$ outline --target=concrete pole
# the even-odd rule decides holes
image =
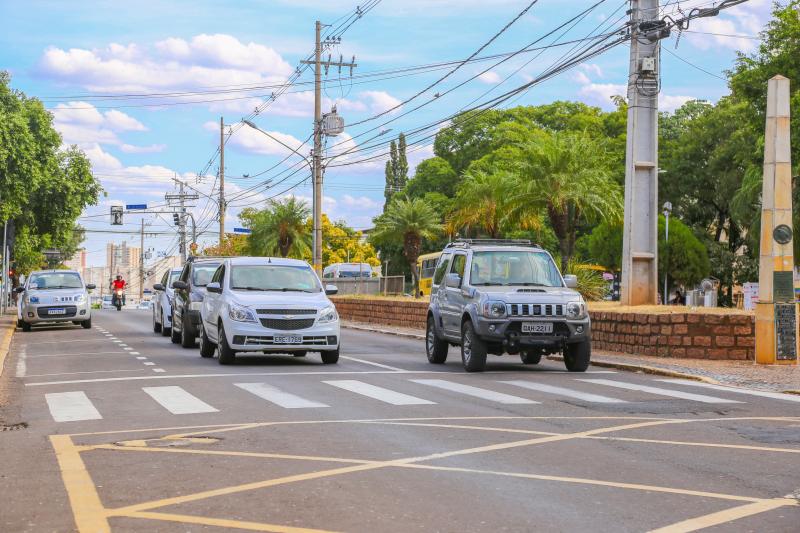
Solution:
[[[322,225],[321,221],[322,211],[322,123],[321,100],[321,31],[322,25],[321,21],[316,21],[315,30],[315,86],[314,122],[313,177],[313,200],[312,204],[313,216],[313,231],[312,236],[313,244],[313,267],[318,276],[322,277]]]
[[[639,29],[640,23],[658,19],[659,11],[658,0],[631,0],[631,30],[630,61],[628,87],[628,111],[625,186],[625,204],[621,290],[621,301],[623,305],[651,305],[657,303],[658,280],[657,266],[658,169],[657,160],[658,146],[657,139],[658,113],[659,43],[648,40]]]
[[[226,209],[225,200],[225,178],[224,155],[224,126],[223,117],[220,117],[220,162],[219,179],[220,183],[219,190],[219,247],[221,248],[224,240],[225,232],[225,213]]]
[[[144,218],[141,219],[140,242],[140,252],[139,293],[139,297],[140,303],[143,298],[144,278],[144,274],[145,270],[144,265]]]
[[[756,362],[762,364],[797,364],[797,306],[795,302],[793,282],[792,183],[790,140],[790,80],[780,75],[772,78],[768,82],[762,200],[761,227],[759,261],[759,300],[756,306]]]

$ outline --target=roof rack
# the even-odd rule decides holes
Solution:
[[[457,239],[447,244],[445,248],[470,248],[476,246],[524,246],[540,248],[539,244],[533,243],[527,239]]]

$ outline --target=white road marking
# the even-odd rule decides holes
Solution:
[[[658,379],[657,381],[682,385],[687,385],[706,388],[728,392],[769,398],[794,402],[800,402],[800,395],[795,395],[776,392],[737,388],[689,380],[673,379]]]
[[[394,405],[418,405],[435,404],[435,402],[430,401],[376,386],[363,382],[355,380],[337,380],[333,381],[322,381],[324,383],[387,403]]]
[[[142,364],[149,366],[153,366],[156,364],[153,362],[145,362]]]
[[[130,355],[138,355],[141,353],[136,351],[132,351],[131,350]]]
[[[165,370],[160,368],[153,368],[152,370],[157,373],[161,373],[165,372]]]
[[[19,355],[16,370],[16,377],[26,377],[26,359],[27,355],[25,350],[22,350]]]
[[[383,364],[361,359],[348,356],[340,356],[340,358],[361,363],[378,367],[399,372],[405,372],[405,370],[395,367]]]
[[[173,414],[186,414],[218,412],[218,410],[178,386],[165,386],[161,387],[143,387],[142,390],[150,396],[163,407]]]
[[[110,354],[125,354],[128,352],[120,351],[108,351],[104,352],[95,352],[73,353],[62,353],[48,354],[28,355],[27,358],[53,357],[81,356],[107,355]]]
[[[51,393],[45,394],[45,396],[51,415],[56,422],[64,422],[102,419],[103,418],[83,391],[76,391],[74,392]]]
[[[551,394],[573,398],[594,403],[627,403],[620,399],[578,391],[576,390],[551,385],[518,380],[512,380],[510,381],[501,381],[504,383],[528,389]]]
[[[645,392],[653,394],[684,399],[706,403],[742,403],[742,402],[710,396],[688,393],[681,391],[656,387],[652,387],[633,383],[616,381],[603,379],[577,379],[581,381],[601,385]]]
[[[123,343],[121,343],[120,342],[119,347],[123,347],[124,348],[128,347],[128,345]]]
[[[234,385],[257,396],[281,407],[293,409],[294,408],[325,408],[330,406],[323,403],[315,402],[284,391],[276,387],[263,383],[235,383]]]
[[[430,386],[479,398],[504,404],[538,404],[539,402],[486,389],[476,387],[459,383],[436,379],[411,379],[412,382]]]
[[[136,357],[137,360],[146,360],[147,358],[148,357],[141,356],[140,357]]]
[[[92,371],[85,371],[71,372],[59,373],[39,374],[35,374],[29,375],[26,377],[45,377],[52,376],[75,375],[85,374],[106,373],[136,372],[144,372],[146,369],[133,369],[129,370],[114,370]]]
[[[133,348],[127,347],[126,347],[123,349],[130,352],[133,351]]]
[[[26,343],[25,348],[33,346],[55,344],[75,343],[98,342],[97,339],[81,339],[79,340],[70,340],[50,341],[46,341],[31,343]]]

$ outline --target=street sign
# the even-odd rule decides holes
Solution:
[[[234,228],[234,233],[239,234],[250,234],[253,232],[249,229],[245,228]]]
[[[125,206],[127,210],[142,210],[147,209],[147,204],[128,204]]]

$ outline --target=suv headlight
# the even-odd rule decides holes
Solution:
[[[505,317],[506,313],[506,306],[504,302],[498,301],[488,301],[483,304],[483,316],[490,318],[501,318]]]
[[[584,301],[580,300],[567,303],[566,310],[567,318],[572,319],[581,319],[585,318],[586,314],[586,305]]]
[[[320,318],[318,319],[318,323],[329,323],[338,320],[338,314],[334,306],[328,306],[320,311]]]
[[[229,304],[228,309],[229,319],[240,322],[257,322],[255,314],[251,309],[235,304]]]

